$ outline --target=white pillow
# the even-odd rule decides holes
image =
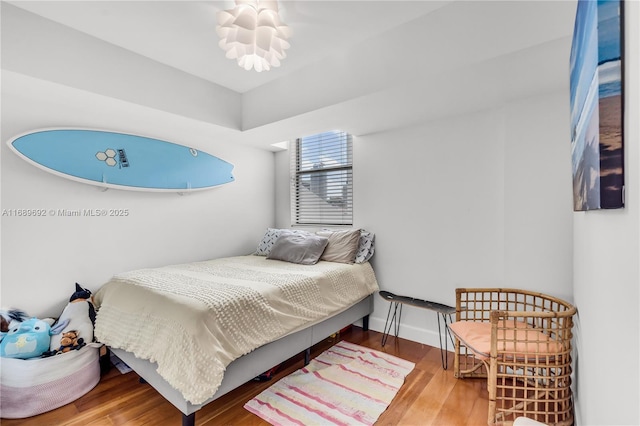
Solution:
[[[375,234],[367,231],[361,228],[360,233],[360,237],[356,254],[355,259],[355,263],[358,264],[363,263],[371,259],[374,253],[375,249]],[[328,231],[335,232],[337,231],[325,228],[321,231]]]
[[[316,232],[316,235],[328,238],[329,241],[322,255],[320,260],[334,262],[350,264],[354,263],[356,254],[359,247],[360,233],[360,229],[346,229],[348,230],[332,231],[325,230]]]

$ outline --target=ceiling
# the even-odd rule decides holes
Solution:
[[[205,109],[186,116],[207,126],[222,139],[270,150],[273,143],[325,130],[342,129],[358,136],[495,107],[515,99],[568,89],[568,60],[577,0],[443,0],[384,1],[370,0],[333,1],[321,0],[284,0],[279,2],[282,19],[292,29],[291,46],[281,66],[261,73],[241,69],[234,60],[226,59],[215,32],[217,11],[233,7],[234,1],[6,1],[18,8],[71,28],[115,46],[178,70],[236,96],[239,107],[238,118],[230,124],[201,117],[216,114]],[[117,86],[108,96],[124,96]],[[167,101],[152,98],[153,108]],[[19,34],[12,42],[17,43],[24,39]]]
[[[452,0],[440,1],[331,1],[286,0],[280,2],[280,13],[284,23],[292,29],[291,45],[281,67],[265,72],[247,71],[237,66],[235,60],[226,59],[223,51],[218,45],[219,38],[216,33],[216,12],[234,7],[234,1],[8,1],[13,5],[162,63],[207,80],[237,92],[242,93],[292,73],[340,50],[345,50],[362,41],[382,33],[445,5]]]

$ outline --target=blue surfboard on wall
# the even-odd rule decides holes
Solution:
[[[65,178],[107,188],[147,191],[187,192],[206,189],[234,181],[232,173],[233,165],[212,155],[186,146],[150,138],[114,132],[82,129],[51,129],[35,131],[18,136],[8,141],[9,147],[22,158],[36,167]]]

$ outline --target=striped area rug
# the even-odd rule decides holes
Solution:
[[[245,404],[246,409],[273,425],[299,425],[303,426],[320,425],[372,425],[385,410],[393,399],[404,382],[405,378],[413,369],[416,364],[387,354],[357,345],[342,341],[311,360],[310,364],[282,379]]]

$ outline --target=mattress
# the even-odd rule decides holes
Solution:
[[[371,264],[346,264],[320,261],[315,265],[301,265],[249,255],[150,269],[138,270],[116,275],[96,292],[94,299],[97,309],[95,336],[101,343],[133,353],[136,357],[158,363],[157,372],[189,402],[199,404],[211,397],[220,386],[226,367],[234,360],[267,343],[342,311],[377,290],[378,286]]]

